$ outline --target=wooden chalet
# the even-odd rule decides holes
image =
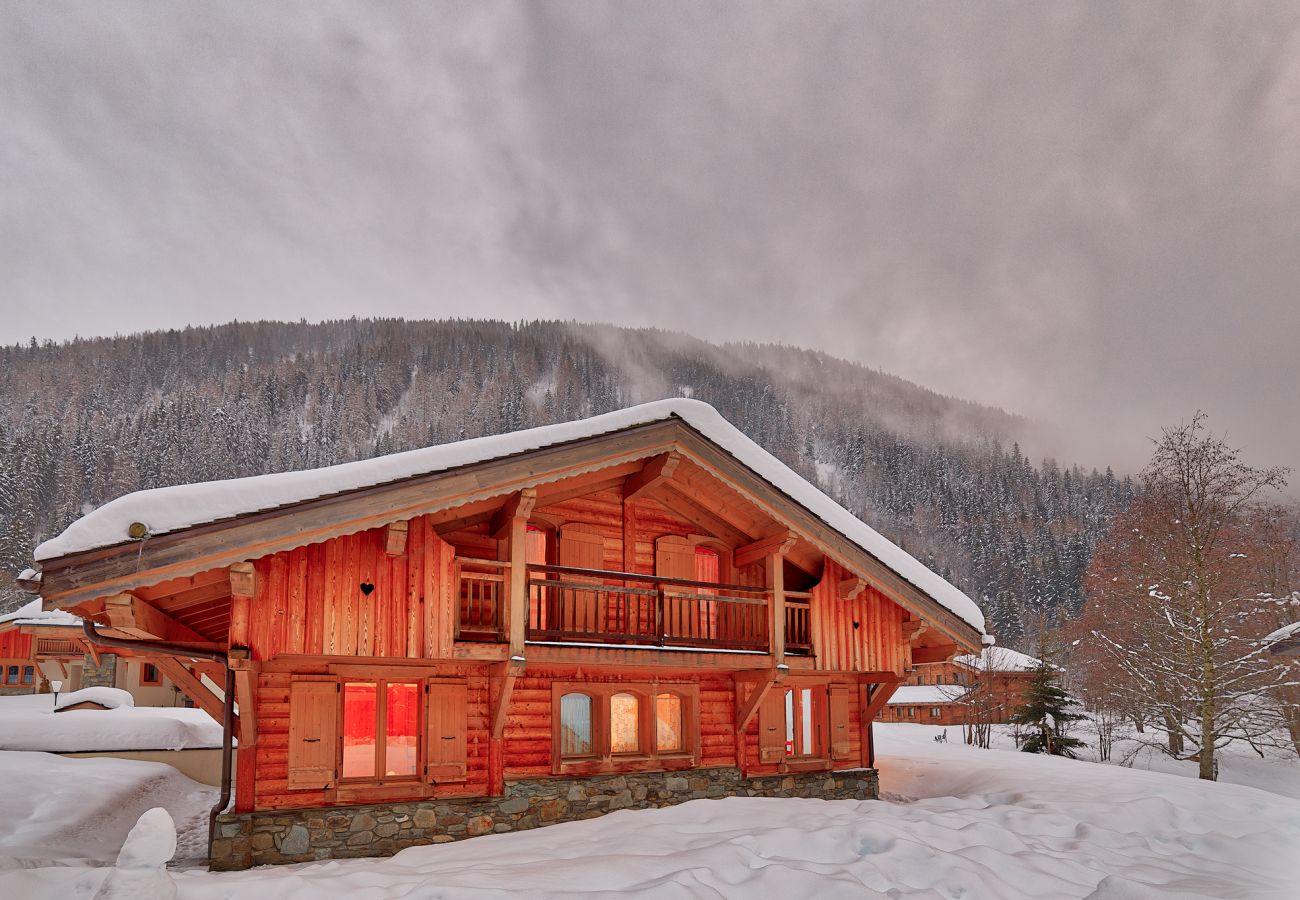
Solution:
[[[947,661],[918,664],[902,675],[899,685],[877,716],[878,721],[886,722],[937,725],[963,725],[969,722],[1006,724],[1014,710],[1022,704],[1034,670],[1040,664],[1037,659],[1003,647],[986,647],[980,655],[962,655]]]
[[[207,687],[230,667],[238,748],[233,809],[216,820],[211,861],[218,867],[391,853],[408,845],[532,827],[604,812],[727,795],[874,797],[876,793],[871,723],[906,671],[982,648],[984,618],[964,595],[822,495],[700,402],[674,399],[576,422],[313,471],[141,492],[107,504],[37,550],[42,572],[29,580],[54,607],[97,621],[105,635],[160,642],[155,664],[215,717],[226,714],[225,698]],[[184,658],[185,647],[216,656],[198,661]]]

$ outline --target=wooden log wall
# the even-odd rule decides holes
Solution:
[[[373,529],[256,559],[256,591],[249,603],[245,636],[232,629],[231,644],[246,643],[255,659],[266,660],[281,654],[318,654],[342,656],[434,658],[451,656],[453,643],[452,548],[432,530],[424,516],[411,520],[405,552],[390,557],[385,551],[385,529]]]
[[[735,766],[734,732],[735,726],[734,688],[730,675],[664,670],[613,673],[592,671],[580,668],[549,667],[529,670],[516,680],[503,737],[505,742],[505,776],[507,780],[552,777],[552,686],[554,681],[580,681],[593,684],[644,683],[657,679],[661,682],[694,683],[699,685],[700,752],[696,767],[719,766]]]
[[[328,806],[344,802],[331,800],[329,790],[288,790],[288,749],[290,686],[293,676],[287,673],[266,673],[259,676],[257,692],[258,738],[254,749],[256,762],[253,803],[256,809],[275,809]],[[448,666],[437,669],[438,677],[466,677],[468,684],[468,757],[467,778],[465,782],[437,786],[433,791],[435,797],[482,796],[488,793],[488,758],[489,708],[488,679],[483,669],[466,666]],[[424,791],[425,787],[422,782],[415,790]]]
[[[32,651],[32,636],[21,633],[15,629],[0,633],[0,658],[7,659],[30,659]]]
[[[903,609],[872,587],[868,587],[852,600],[844,599],[842,582],[853,575],[833,560],[827,559],[822,580],[812,590],[814,632],[813,639],[817,655],[817,669],[832,671],[890,671],[900,674],[910,665],[910,656],[903,637],[902,624],[907,615]]]

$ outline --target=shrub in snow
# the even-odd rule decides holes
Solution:
[[[178,891],[165,866],[176,852],[177,838],[174,822],[165,808],[156,807],[143,813],[127,837],[118,855],[116,864],[94,896],[94,900],[175,900]]]
[[[91,687],[60,695],[54,709],[59,710],[85,702],[91,702],[110,709],[135,706],[130,692],[121,689],[106,687]]]

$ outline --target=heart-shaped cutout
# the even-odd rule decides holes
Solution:
[[[362,582],[359,586],[363,594],[368,596],[374,591],[375,585],[368,582]]]

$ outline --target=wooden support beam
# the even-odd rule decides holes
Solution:
[[[177,658],[168,656],[158,656],[149,660],[204,711],[220,724],[224,722],[224,702],[214,694]],[[239,722],[236,716],[236,733],[239,733]]]
[[[840,582],[839,595],[843,600],[853,600],[860,596],[864,590],[868,587],[868,583],[866,579],[860,576],[854,576],[844,579]]]
[[[743,706],[738,709],[736,720],[736,732],[742,735],[756,714],[761,704],[774,685],[778,684],[779,672],[773,668],[759,673],[757,678],[742,677],[739,673],[735,676],[739,683],[752,683],[752,689]]]
[[[256,570],[252,562],[244,561],[230,564],[229,570],[230,592],[232,597],[252,598],[256,592]]]
[[[747,544],[754,540],[751,536],[712,512],[699,502],[677,490],[670,484],[666,484],[656,490],[652,499],[667,510],[695,526],[711,536],[719,538],[732,546]]]
[[[775,552],[766,557],[766,561],[770,594],[769,605],[770,611],[769,628],[771,651],[776,666],[784,665],[786,614],[784,580],[784,552]]]
[[[406,551],[409,523],[405,520],[390,523],[385,526],[385,553],[389,556],[403,556]]]
[[[955,644],[942,644],[944,645],[912,648],[912,664],[920,664],[946,662],[958,653],[961,649]]]
[[[257,739],[255,687],[256,673],[248,669],[236,669],[235,674],[235,699],[238,706],[238,720],[239,724],[238,739],[241,750],[254,747]]]
[[[208,643],[208,639],[182,624],[135,595],[130,593],[122,593],[105,598],[104,614],[111,628],[132,638]]]
[[[537,492],[535,488],[526,488],[511,494],[502,507],[490,518],[489,533],[490,537],[498,540],[506,538],[510,533],[513,520],[519,518],[525,521],[531,515],[537,499]]]
[[[733,564],[738,568],[755,563],[774,553],[785,556],[796,542],[798,536],[787,530],[782,530],[762,538],[754,542],[736,548],[733,553]]]
[[[902,623],[902,636],[905,641],[910,642],[916,639],[929,629],[929,624],[926,620],[913,618]]]
[[[522,666],[510,665],[503,675],[492,676],[497,683],[496,690],[492,692],[494,699],[491,720],[491,739],[497,741],[502,739],[505,725],[516,679],[523,670]]]
[[[648,459],[640,471],[628,477],[624,485],[623,497],[625,502],[631,500],[670,479],[681,460],[681,456],[675,452],[670,452]]]
[[[510,653],[512,658],[523,658],[529,607],[529,594],[526,547],[527,520],[526,515],[511,518],[509,547],[510,557],[508,604],[509,640]]]

